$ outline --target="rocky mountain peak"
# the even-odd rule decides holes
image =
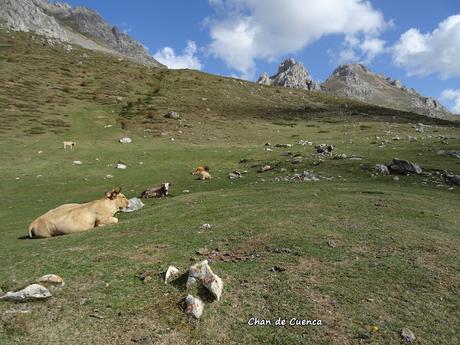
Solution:
[[[355,99],[373,104],[391,108],[414,112],[432,117],[444,117],[450,114],[448,110],[442,106],[440,102],[432,98],[422,96],[414,89],[405,87],[400,81],[381,74],[375,74],[366,66],[362,64],[344,64],[335,69],[328,79],[321,85],[324,91],[344,97]]]
[[[96,12],[85,7],[77,7],[73,8],[68,4],[64,2],[51,3],[46,0],[0,0],[0,25],[10,30],[23,31],[33,31],[41,35],[64,42],[80,45],[88,49],[104,51],[110,53],[123,56],[146,65],[157,67],[163,66],[151,56],[143,45],[107,22]]]
[[[278,70],[277,74],[269,77],[267,73],[263,73],[258,79],[258,83],[266,85],[272,85],[288,87],[293,88],[299,88],[309,90],[319,91],[320,87],[318,83],[313,80],[307,70],[302,63],[296,61],[292,58],[288,58],[280,64]]]
[[[361,73],[371,73],[371,72],[367,66],[363,64],[343,64],[336,68],[332,74],[332,76],[344,77]]]

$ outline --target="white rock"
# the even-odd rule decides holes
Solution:
[[[72,162],[74,163],[72,164],[77,165],[82,165],[82,162],[78,160]]]
[[[404,341],[409,342],[413,342],[415,340],[415,336],[414,333],[408,328],[406,327],[401,330],[401,335],[404,340]]]
[[[127,167],[128,166],[122,163],[117,163],[115,167],[117,169],[126,169]]]
[[[128,144],[132,142],[132,139],[128,137],[124,137],[120,139],[119,138],[119,142],[123,144]]]
[[[186,302],[186,313],[191,315],[197,319],[199,319],[202,315],[204,309],[204,305],[202,301],[198,298],[191,296],[193,295],[188,295],[185,300]]]
[[[54,274],[48,274],[41,277],[37,280],[37,282],[42,283],[44,283],[48,285],[52,288],[61,288],[66,285],[63,279],[63,278],[58,275]]]
[[[181,192],[185,194],[191,193],[190,192],[190,190],[186,189]]]
[[[389,171],[387,166],[383,164],[376,164],[374,167],[374,171],[380,174],[387,175],[389,174]]]
[[[133,212],[139,210],[145,206],[143,202],[138,198],[136,197],[132,197],[134,198],[129,199],[129,204],[127,208],[124,208],[120,210],[123,212],[128,213]]]
[[[208,223],[205,223],[201,225],[200,228],[201,229],[210,229],[211,227],[212,226]]]
[[[44,286],[37,284],[31,284],[25,288],[16,292],[8,292],[2,296],[0,296],[0,300],[26,301],[36,299],[43,299],[51,297],[51,293]]]
[[[203,260],[203,261],[194,265],[190,267],[189,272],[189,278],[193,278],[200,282],[204,287],[206,287],[217,300],[220,300],[222,294],[223,288],[223,282],[221,278],[214,274],[208,264],[208,260]]]
[[[110,179],[114,177],[113,175],[107,174],[106,177],[108,179]]]
[[[165,274],[165,285],[168,282],[169,278],[174,276],[175,275],[179,273],[179,269],[174,266],[169,266]]]
[[[190,289],[196,285],[197,283],[197,279],[193,277],[189,276],[186,283],[186,289]]]

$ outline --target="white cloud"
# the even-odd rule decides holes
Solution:
[[[405,68],[409,76],[414,75],[419,75],[424,76],[434,74],[439,76],[444,79],[456,76],[460,76],[460,15],[453,15],[442,21],[434,31],[430,33],[422,34],[417,28],[412,28],[401,35],[399,40],[394,47],[393,58],[395,63]]]
[[[378,55],[387,51],[385,45],[385,41],[379,38],[363,34],[359,34],[347,35],[343,41],[341,50],[339,52],[329,48],[328,53],[331,58],[331,63],[335,64],[350,63],[369,63]]]
[[[345,43],[344,49],[349,51],[343,53],[349,57],[360,55],[370,58],[382,51],[384,42],[378,38],[379,33],[388,26],[383,17],[382,13],[374,9],[369,1],[361,0],[245,0],[208,0],[216,13],[215,18],[209,20],[210,34],[212,41],[209,47],[211,54],[225,61],[228,67],[238,71],[247,77],[254,73],[256,59],[263,59],[269,61],[273,61],[283,55],[296,52],[324,36],[334,34],[344,34],[348,39],[356,42]]]
[[[455,113],[460,114],[460,89],[455,89],[457,90],[451,89],[445,89],[441,94],[441,99],[453,102],[453,107],[452,105],[451,110]]]
[[[157,52],[153,57],[161,63],[162,63],[171,69],[195,69],[199,70],[202,68],[202,64],[196,55],[197,51],[198,51],[196,43],[192,41],[187,41],[187,46],[182,52],[182,54],[176,55],[174,49],[170,47],[165,47],[157,51]]]

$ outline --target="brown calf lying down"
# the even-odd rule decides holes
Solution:
[[[203,172],[209,172],[209,170],[210,170],[208,166],[198,166],[192,173],[192,175],[199,175]]]
[[[40,237],[49,237],[80,232],[86,231],[95,227],[118,223],[118,219],[113,216],[119,209],[129,207],[129,201],[121,192],[120,188],[116,188],[111,191],[106,193],[104,199],[97,200],[82,204],[65,204],[49,211],[32,222],[29,227],[29,238]]]
[[[155,187],[149,188],[143,191],[141,197],[144,198],[160,197],[167,196],[169,191],[170,183],[166,182],[167,183],[163,183],[160,187]]]

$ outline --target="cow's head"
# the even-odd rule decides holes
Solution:
[[[164,192],[164,195],[168,195],[169,189],[171,184],[168,182],[166,182],[162,184],[162,188]]]
[[[129,207],[130,202],[129,201],[124,194],[121,193],[121,189],[122,188],[118,187],[117,188],[113,188],[112,191],[109,191],[105,194],[108,199],[115,201],[116,206],[120,209]]]

